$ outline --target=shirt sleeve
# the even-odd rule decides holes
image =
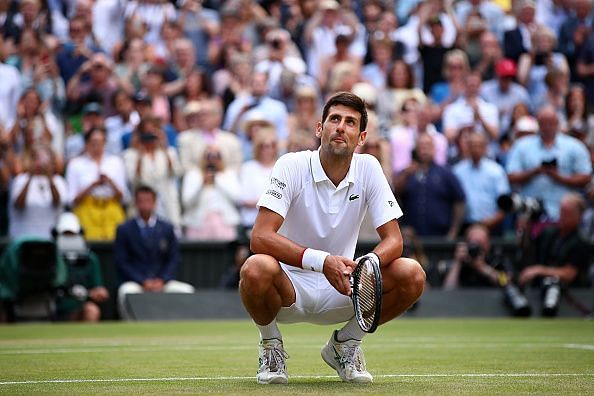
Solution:
[[[300,180],[297,172],[298,164],[296,160],[295,154],[285,154],[278,160],[273,169],[268,184],[258,202],[256,207],[265,207],[277,213],[285,218],[290,206],[294,194],[298,189],[298,184]]]
[[[366,167],[369,174],[366,199],[367,199],[368,211],[372,221],[373,226],[377,228],[391,220],[400,218],[403,214],[402,210],[398,204],[394,195],[382,170],[380,163],[373,156],[365,156],[370,158],[366,162]]]

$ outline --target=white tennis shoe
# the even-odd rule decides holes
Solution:
[[[256,377],[258,384],[288,384],[288,378],[285,361],[289,356],[284,350],[282,340],[274,339],[270,339],[266,340],[261,340],[259,347],[259,368]]]
[[[336,370],[342,380],[346,382],[365,383],[372,382],[374,377],[367,371],[364,356],[361,347],[361,341],[351,339],[343,342],[337,341],[337,330],[335,330],[326,345],[322,348],[321,353],[322,358],[328,365]]]

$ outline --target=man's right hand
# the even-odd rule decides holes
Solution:
[[[339,292],[344,295],[350,296],[351,292],[350,277],[357,265],[354,261],[346,257],[329,255],[325,258],[323,272],[331,285]]]

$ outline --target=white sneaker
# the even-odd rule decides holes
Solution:
[[[284,351],[282,340],[274,339],[270,339],[266,340],[261,340],[259,347],[259,368],[256,377],[258,384],[288,384],[288,377],[286,369],[285,360],[290,356]]]
[[[365,383],[373,381],[373,377],[366,369],[365,361],[361,347],[361,341],[351,339],[343,342],[337,340],[337,331],[336,329],[330,339],[320,352],[323,359],[328,365],[336,370],[342,380],[346,382],[350,382]]]

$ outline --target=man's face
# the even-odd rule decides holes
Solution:
[[[321,139],[321,144],[322,150],[332,155],[339,156],[351,156],[357,146],[362,145],[366,136],[366,131],[360,132],[361,113],[349,107],[342,105],[336,105],[329,108],[327,117],[323,123],[319,122],[316,131],[316,136]]]
[[[469,153],[473,161],[477,161],[481,159],[485,155],[486,151],[486,143],[485,138],[481,135],[475,133],[470,136],[468,143]]]
[[[553,137],[556,133],[558,128],[558,119],[556,113],[551,109],[546,109],[541,112],[538,116],[538,122],[541,136],[544,138],[549,138]]]
[[[568,199],[564,199],[560,202],[559,223],[559,227],[566,231],[570,231],[576,229],[580,225],[581,221],[581,214],[579,210],[577,205],[572,201]]]
[[[155,198],[152,193],[148,192],[141,191],[136,194],[136,205],[139,215],[143,218],[149,218],[152,214],[155,208]]]

